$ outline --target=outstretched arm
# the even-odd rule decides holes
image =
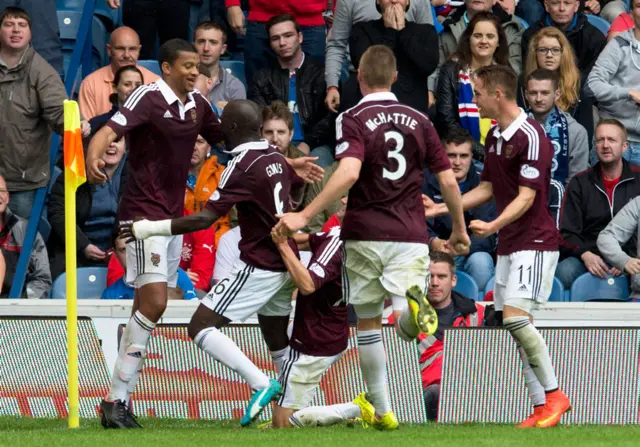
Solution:
[[[125,238],[127,243],[138,239],[146,239],[153,236],[167,236],[178,235],[202,230],[208,228],[220,217],[206,207],[201,211],[191,215],[173,219],[167,219],[159,221],[140,220],[135,222],[131,221],[127,221],[120,224],[121,237]]]

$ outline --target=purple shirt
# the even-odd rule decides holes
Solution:
[[[349,335],[348,314],[346,305],[342,300],[341,268],[342,264],[342,243],[340,239],[340,227],[334,227],[327,233],[310,234],[309,243],[313,254],[309,264],[309,273],[316,289],[314,293],[306,296],[298,294],[290,346],[303,354],[324,357],[333,356],[342,352],[347,348]]]
[[[128,150],[127,161],[130,172],[126,188],[120,204],[119,216],[120,220],[131,220],[139,217],[154,220],[181,217],[184,211],[184,186],[186,182],[196,139],[199,133],[212,145],[217,144],[222,138],[219,121],[207,100],[197,91],[189,93],[186,104],[182,104],[176,95],[162,79],[151,84],[138,87],[119,110],[106,124],[116,133],[118,139],[128,132]]]
[[[272,229],[278,221],[274,215],[290,212],[290,194],[293,189],[303,185],[303,181],[290,166],[282,154],[265,140],[238,145],[231,153],[235,156],[228,164],[223,172],[217,188],[207,202],[206,207],[218,216],[225,216],[235,204],[241,230],[240,259],[251,266],[270,271],[286,271],[286,267],[270,235]],[[292,238],[290,244],[295,253],[299,253]]]
[[[336,121],[337,142],[336,159],[352,157],[363,161],[359,179],[350,190],[346,214],[343,222],[342,233],[343,240],[388,241],[428,243],[428,236],[421,195],[421,188],[423,181],[423,169],[426,165],[434,175],[451,167],[448,157],[429,118],[420,112],[398,102],[394,94],[385,92],[367,95],[358,105],[341,114]]]
[[[558,250],[558,232],[554,221],[548,209],[549,192],[551,177],[551,168],[554,155],[553,147],[540,125],[521,111],[520,115],[505,131],[501,132],[499,126],[495,126],[488,134],[485,143],[486,159],[480,180],[491,182],[499,215],[518,195],[520,185],[536,190],[535,202],[520,218],[502,228],[499,233],[497,253],[501,256],[524,250],[553,251]]]

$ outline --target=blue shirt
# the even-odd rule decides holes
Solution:
[[[127,285],[123,277],[104,290],[101,296],[101,299],[133,299],[135,290],[134,288]],[[184,300],[198,299],[192,282],[184,270],[179,268],[178,270],[177,287],[181,289],[184,293]]]
[[[296,82],[296,77],[295,72],[290,72],[289,95],[289,101],[288,106],[293,115],[294,130],[293,135],[293,141],[300,142],[304,140],[304,134],[301,123],[299,114],[297,101]]]

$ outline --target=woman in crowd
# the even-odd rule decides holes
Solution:
[[[577,68],[577,61],[572,47],[562,31],[554,27],[547,27],[542,29],[531,38],[528,54],[524,69],[524,78],[537,69],[542,68],[557,72],[560,79],[560,97],[556,104],[560,109],[568,113],[587,130],[590,145],[593,137],[593,102],[587,95],[582,94],[580,72]],[[527,106],[524,94],[524,88],[521,81],[518,101],[523,108]]]
[[[99,115],[89,120],[91,128],[91,137],[112,117],[125,102],[134,90],[143,84],[143,77],[142,72],[134,65],[121,67],[114,75],[114,86],[115,92],[110,95],[110,100],[113,105],[111,110],[105,114]]]
[[[506,36],[496,16],[488,12],[482,12],[475,15],[464,32],[459,42],[456,53],[442,66],[438,80],[436,111],[437,109],[436,126],[442,137],[456,128],[464,128],[472,135],[477,143],[474,147],[473,155],[474,161],[481,163],[484,159],[484,151],[483,147],[486,136],[492,124],[492,119],[480,119],[477,106],[473,101],[473,73],[480,68],[493,64],[509,65],[509,50]]]
[[[118,206],[127,181],[126,162],[125,151],[126,149],[124,137],[109,146],[102,158],[105,163],[104,169],[108,181],[102,185],[94,185],[86,182],[77,189],[76,196],[76,241],[78,254],[77,259],[78,267],[89,266],[107,266],[108,252],[112,246],[111,235],[117,219]],[[51,275],[54,280],[60,273],[65,272],[65,215],[64,192],[64,175],[59,175],[51,190],[48,212],[48,219],[51,226],[51,232],[48,242],[48,250],[50,261]]]

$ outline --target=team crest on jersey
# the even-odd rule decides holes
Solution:
[[[151,253],[151,263],[152,263],[154,267],[158,267],[161,259],[160,255],[156,253]]]
[[[193,122],[196,122],[197,114],[196,115],[196,110],[194,109],[192,109],[190,113],[191,113],[191,118]]]
[[[514,150],[513,146],[511,145],[507,145],[505,151],[505,155],[507,159],[512,158]]]

